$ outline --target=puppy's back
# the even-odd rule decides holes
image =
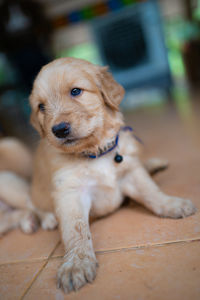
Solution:
[[[5,170],[13,172],[21,176],[26,178],[30,178],[32,174],[32,155],[28,148],[23,144],[21,142],[14,138],[4,138],[0,139],[0,170]]]

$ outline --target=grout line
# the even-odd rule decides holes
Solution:
[[[31,288],[34,283],[42,272],[48,263],[51,257],[57,248],[60,244],[62,242],[58,241],[56,245],[47,258],[45,262],[37,273],[32,280],[28,286],[24,291],[23,293],[19,299],[19,300],[23,300],[24,298],[27,294]]]
[[[199,237],[197,238],[171,241],[159,243],[143,244],[135,246],[125,247],[111,249],[105,250],[98,250],[94,252],[98,255],[109,253],[112,253],[116,252],[133,250],[137,249],[141,249],[153,247],[169,245],[179,243],[184,243],[191,242],[200,241],[200,239]],[[16,264],[40,262],[45,261],[51,259],[61,258],[64,256],[62,255],[57,255],[52,257],[53,254],[58,247],[61,243],[61,241],[59,241],[54,248],[49,256],[40,258],[36,258],[19,260],[9,262],[4,262],[0,263],[0,266]]]
[[[46,261],[48,259],[48,255],[47,257],[35,258],[26,259],[13,261],[9,261],[0,263],[0,266],[7,265],[17,264],[30,263],[39,262]]]
[[[19,260],[8,261],[4,262],[0,262],[0,266],[5,265],[19,264],[24,263],[29,263],[40,262],[48,260],[51,254],[52,256],[54,252],[57,248],[59,244],[60,246],[61,241],[58,241],[55,247],[50,254],[50,255],[42,257],[38,258],[31,258]]]
[[[48,261],[47,259],[40,269],[36,274],[32,280],[27,287],[23,292],[24,293],[20,296],[19,300],[23,300],[26,295],[32,286],[33,284],[36,280],[47,264],[48,262]]]
[[[176,244],[183,244],[193,242],[199,242],[200,240],[200,238],[195,238],[197,239],[192,239],[180,240],[172,241],[161,243],[147,244],[135,246],[129,247],[125,247],[113,249],[103,250],[95,251],[95,254],[100,255],[102,255],[112,253],[122,252],[141,249],[148,249],[152,247],[159,247]],[[49,258],[51,259],[55,259],[64,257],[62,256],[64,255],[58,255],[53,257]]]
[[[200,242],[200,238],[198,238],[194,239],[180,240],[175,241],[171,241],[163,243],[161,243],[147,244],[130,247],[119,248],[107,250],[101,251],[102,250],[94,252],[98,255],[108,254],[111,253],[124,252],[133,250],[144,249],[150,249],[152,247],[162,247],[170,245],[179,244],[184,244],[194,242]]]

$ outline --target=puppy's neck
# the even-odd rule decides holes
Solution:
[[[106,139],[104,139],[98,144],[94,147],[90,149],[84,150],[81,154],[81,155],[86,157],[93,158],[100,157],[100,156],[105,154],[115,148],[117,144],[116,142],[117,138],[118,135],[116,133],[116,135]]]
[[[107,153],[108,152],[115,148],[116,144],[117,137],[120,129],[124,124],[122,115],[119,111],[114,113],[105,115],[104,121],[104,125],[102,129],[99,133],[95,143],[86,149],[84,149],[81,153],[82,156],[88,157],[95,158]]]

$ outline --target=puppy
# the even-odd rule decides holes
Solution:
[[[133,137],[131,129],[124,126],[123,117],[119,110],[119,105],[124,95],[124,90],[113,78],[106,68],[95,65],[83,60],[71,58],[60,58],[43,67],[35,81],[30,98],[30,102],[32,109],[31,122],[40,135],[41,140],[35,157],[33,179],[31,192],[33,205],[42,211],[55,212],[59,223],[63,242],[65,247],[65,254],[63,263],[58,271],[57,282],[66,294],[73,290],[77,290],[88,282],[92,282],[96,276],[97,262],[93,248],[91,235],[89,227],[89,216],[99,217],[107,215],[117,209],[122,203],[125,196],[142,204],[158,216],[176,218],[189,216],[195,212],[195,207],[190,201],[164,194],[154,182],[138,158],[138,142]],[[146,167],[150,173],[159,162],[153,161]]]

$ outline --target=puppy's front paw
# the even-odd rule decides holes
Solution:
[[[76,290],[75,291],[79,289],[89,282],[90,283],[95,279],[96,275],[96,270],[98,265],[96,259],[94,255],[87,255],[79,253],[79,254],[74,256],[72,260],[71,258],[70,260],[65,262],[59,269],[57,276],[57,287],[63,289],[65,293],[69,293],[73,290]]]
[[[181,218],[189,216],[195,213],[196,212],[196,208],[193,203],[189,200],[176,197],[172,197],[168,196],[165,200],[163,204],[160,208],[160,212],[158,213],[160,216],[174,218]]]

